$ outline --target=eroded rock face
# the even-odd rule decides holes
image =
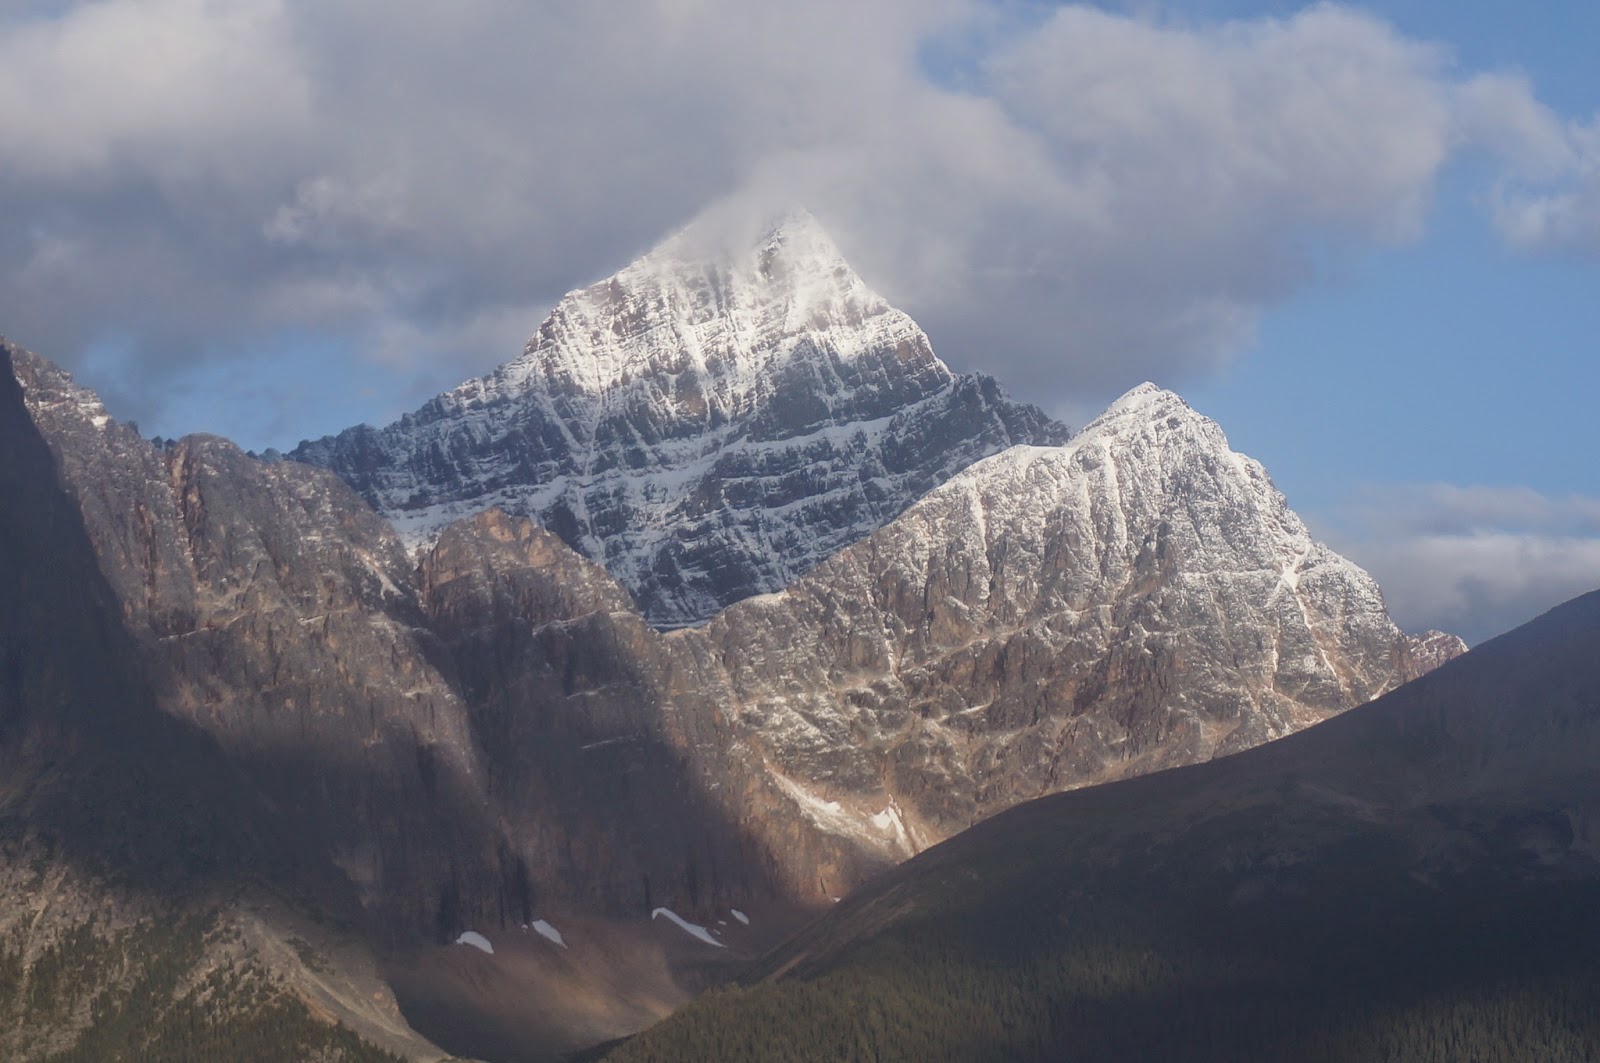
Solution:
[[[16,372],[140,648],[160,707],[212,734],[252,781],[339,867],[368,909],[400,938],[524,920],[551,905],[629,915],[661,903],[702,912],[764,894],[815,902],[838,896],[876,871],[1001,809],[1036,795],[1210,758],[1284,735],[1386,691],[1458,648],[1443,636],[1412,640],[1395,628],[1370,577],[1310,538],[1258,464],[1231,451],[1219,428],[1159,388],[1136,388],[1066,446],[1013,448],[958,473],[896,518],[781,591],[740,602],[702,626],[663,634],[645,620],[614,576],[527,520],[491,510],[447,527],[414,568],[393,529],[332,474],[295,463],[261,463],[210,437],[158,449],[108,418],[96,399],[46,362],[18,354]]]
[[[1408,667],[1404,677],[1407,682],[1427,674],[1447,662],[1467,652],[1468,646],[1459,636],[1436,630],[1430,630],[1416,635],[1408,635]]]
[[[424,565],[436,609],[481,617],[475,623],[450,622],[447,641],[480,659],[559,664],[557,675],[502,677],[499,714],[515,717],[519,705],[611,724],[583,740],[625,746],[653,722],[682,759],[680,774],[765,852],[783,889],[814,899],[838,896],[872,872],[1026,798],[1232,753],[1294,731],[1372,698],[1461,650],[1448,636],[1407,637],[1391,622],[1370,576],[1311,539],[1258,464],[1231,451],[1220,429],[1168,392],[1146,386],[1131,392],[1066,447],[1016,448],[961,473],[883,528],[779,593],[737,603],[702,627],[663,635],[644,627],[596,566],[563,567],[553,536],[491,514],[451,527]],[[469,647],[504,637],[495,615],[526,620],[540,651],[487,653]],[[464,551],[478,558],[471,594],[442,599],[442,570],[459,570]],[[516,585],[513,604],[490,607],[495,581]]]
[[[991,378],[953,375],[935,355],[920,327],[865,286],[812,217],[797,213],[750,247],[716,248],[691,227],[615,276],[563,299],[517,359],[383,428],[360,427],[297,448],[292,457],[334,469],[401,529],[409,544],[428,544],[454,519],[492,507],[529,517],[610,570],[656,627],[700,623],[731,602],[780,589],[814,565],[886,523],[928,490],[975,461],[1017,443],[1059,443],[1067,432],[1036,408],[1008,401]]]
[[[479,799],[484,767],[461,702],[411,587],[411,565],[392,529],[333,475],[301,465],[257,462],[223,439],[196,436],[160,449],[109,417],[94,396],[46,361],[15,351],[12,356],[31,414],[56,455],[62,481],[82,509],[86,527],[162,709],[207,731],[304,840],[305,848],[337,863],[384,922],[403,935],[456,919],[453,899],[464,893],[498,898],[493,821]]]
[[[654,653],[660,641],[613,579],[542,530],[490,513],[445,535],[419,572],[390,525],[330,472],[295,463],[256,461],[222,439],[198,436],[159,448],[108,417],[97,398],[45,360],[13,349],[15,375],[82,521],[160,710],[212,736],[238,772],[240,789],[264,797],[311,865],[337,866],[383,939],[453,938],[463,928],[525,922],[554,905],[620,915],[645,914],[654,902],[696,911],[775,891],[763,845],[701,793],[713,783],[687,773],[686,747],[700,738],[701,716],[679,717],[663,704]]]
[[[841,881],[858,881],[887,864],[885,854],[862,850],[853,839],[820,832],[777,782],[763,755],[725,709],[727,686],[692,644],[663,635],[645,622],[622,589],[600,566],[579,557],[555,536],[521,519],[492,510],[451,526],[423,559],[420,576],[432,626],[452,655],[480,740],[491,755],[490,788],[498,805],[515,811],[514,845],[549,880],[568,884],[565,898],[581,907],[599,901],[610,911],[633,911],[663,903],[724,910],[747,898],[772,894],[811,901]]]
[[[814,570],[783,593],[735,605],[702,629],[672,636],[726,686],[718,695],[773,771],[823,831],[848,834],[869,850],[901,857],[1013,804],[1042,794],[1209,759],[1290,733],[1379,695],[1465,649],[1446,635],[1412,640],[1390,621],[1375,582],[1357,567],[1311,539],[1259,464],[1230,450],[1220,429],[1172,394],[1146,385],[1129,393],[1063,448],[1018,447],[967,469],[878,532]]]

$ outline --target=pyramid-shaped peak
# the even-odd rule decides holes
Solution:
[[[448,522],[492,505],[536,520],[613,573],[635,596],[651,621],[667,627],[702,621],[733,600],[779,589],[824,558],[868,534],[959,470],[1012,444],[1059,444],[1066,431],[1035,408],[1012,403],[989,381],[952,375],[915,322],[871,291],[846,263],[817,217],[797,208],[769,214],[724,208],[704,214],[619,273],[562,297],[518,358],[482,378],[470,380],[393,425],[305,445],[296,456],[338,469],[415,544],[429,543]]]
[[[1130,389],[1111,404],[1109,410],[1128,410],[1173,402],[1184,403],[1180,396],[1149,381],[1145,381]]]
[[[816,217],[799,207],[764,213],[724,206],[707,211],[615,275],[565,296],[528,344],[522,357],[499,370],[485,386],[497,391],[537,382],[540,389],[598,394],[652,376],[668,379],[689,372],[716,393],[719,401],[740,405],[738,394],[776,379],[779,366],[793,356],[880,360],[889,352],[900,351],[883,366],[893,376],[928,374],[928,384],[941,385],[950,377],[913,321],[891,307],[852,270]]]
[[[1194,409],[1186,400],[1173,391],[1145,382],[1127,391],[1073,436],[1073,444],[1082,444],[1092,440],[1109,443],[1119,440],[1126,440],[1180,428],[1196,438],[1210,439],[1213,445],[1226,448],[1227,443],[1225,435],[1215,421]]]
[[[791,207],[775,218],[767,228],[762,244],[763,250],[778,248],[824,252],[841,259],[843,257],[829,232],[817,218],[803,207]]]
[[[767,236],[770,241],[819,240],[832,242],[823,224],[806,207],[799,205],[791,205],[773,214],[767,227]]]
[[[1107,429],[1116,426],[1127,426],[1165,418],[1175,415],[1194,418],[1200,417],[1180,395],[1147,381],[1129,390],[1117,399],[1084,430]]]

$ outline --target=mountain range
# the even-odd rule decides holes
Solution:
[[[1401,633],[1367,573],[1313,540],[1257,463],[1231,450],[1220,428],[1170,392],[1143,384],[1075,434],[982,377],[951,374],[914,323],[866,288],[812,217],[799,212],[731,249],[691,226],[612,278],[563,298],[519,358],[379,430],[364,426],[261,460],[216,437],[147,441],[53,363],[6,344],[2,422],[16,438],[11,511],[5,565],[21,608],[5,630],[8,816],[24,857],[73,882],[128,878],[142,899],[201,896],[237,928],[242,897],[272,896],[299,921],[342,927],[324,946],[365,960],[281,960],[272,991],[406,1055],[427,1054],[393,1007],[452,1051],[531,1059],[630,1033],[721,968],[665,959],[645,1002],[521,1021],[508,980],[551,977],[550,938],[517,974],[502,936],[536,924],[657,927],[659,912],[736,945],[729,913],[760,912],[774,929],[829,906],[926,850],[1027,800],[1218,758],[1287,736],[1403,686],[1465,650],[1451,635]],[[114,979],[52,1026],[56,1041],[95,1037]],[[105,851],[107,805],[177,833]],[[59,941],[28,935],[14,910],[20,972]],[[110,758],[92,795],[58,808],[98,756]],[[616,972],[647,938],[619,929]],[[331,990],[315,965],[368,973]],[[749,931],[746,951],[776,940]]]

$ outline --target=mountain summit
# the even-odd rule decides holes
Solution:
[[[450,521],[492,507],[530,517],[606,568],[632,593],[649,621],[663,628],[699,623],[736,600],[780,589],[827,557],[877,529],[962,468],[1017,443],[1060,443],[1067,431],[1035,407],[1010,402],[990,377],[955,375],[937,358],[921,328],[864,284],[814,217],[798,210],[786,216],[732,253],[693,224],[612,277],[563,297],[516,360],[458,387],[383,429],[362,426],[298,447],[292,458],[334,469],[394,523],[410,545],[430,544]]]

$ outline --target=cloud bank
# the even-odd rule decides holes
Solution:
[[[1368,568],[1379,581],[1392,614],[1408,631],[1435,628],[1451,631],[1474,643],[1507,631],[1567,599],[1600,588],[1600,499],[1581,495],[1553,497],[1522,487],[1432,485],[1373,488],[1346,509],[1340,522],[1322,530],[1335,546]]]
[[[1048,11],[978,0],[815,0],[754,4],[720,0],[383,2],[372,0],[82,0],[12,5],[0,20],[0,329],[68,365],[96,367],[125,414],[161,424],[163,396],[305,336],[402,380],[410,400],[511,357],[560,293],[608,273],[713,202],[807,203],[830,227],[869,280],[924,323],[948,361],[993,372],[1018,392],[1060,406],[1093,401],[1147,376],[1178,384],[1214,372],[1249,338],[1260,311],[1315,281],[1320,258],[1343,249],[1416,237],[1442,171],[1467,153],[1493,160],[1493,222],[1521,247],[1600,252],[1600,139],[1595,126],[1553,115],[1519,76],[1456,70],[1446,53],[1351,8],[1321,4],[1292,17],[1187,27],[1071,5]]]

